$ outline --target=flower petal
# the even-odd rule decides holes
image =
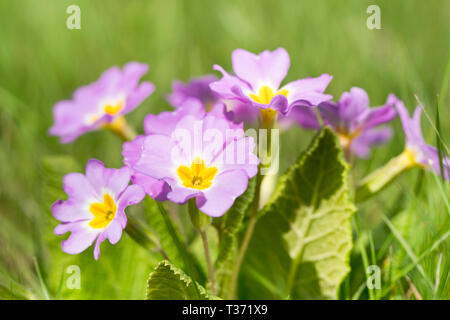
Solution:
[[[136,204],[142,201],[145,196],[145,193],[142,187],[138,185],[131,185],[126,188],[117,200],[118,202],[117,215],[115,218],[122,226],[122,228],[125,228],[127,221],[126,216],[124,211],[128,206]]]
[[[373,128],[369,130],[365,131],[357,137],[352,141],[351,148],[352,152],[356,154],[358,157],[365,158],[370,155],[370,147],[378,145],[384,143],[390,139],[392,135],[392,129],[385,127],[381,128]]]
[[[221,72],[223,76],[221,79],[210,84],[210,89],[219,94],[222,98],[226,99],[239,100],[243,102],[250,102],[249,98],[243,94],[243,92],[251,90],[251,86],[247,83],[237,77],[233,76],[229,74],[221,67],[217,65],[213,65],[213,69]]]
[[[413,118],[410,118],[408,111],[404,105],[400,100],[396,105],[397,110],[401,121],[404,132],[405,132],[407,144],[410,144],[418,146],[425,144],[422,134],[420,123],[421,108],[419,105],[415,110]]]
[[[120,239],[122,235],[122,231],[124,227],[123,227],[119,221],[113,220],[107,227],[104,232],[106,233],[106,236],[111,244],[116,244]]]
[[[90,219],[92,218],[92,214],[85,208],[83,208],[83,204],[76,201],[68,200],[66,201],[58,200],[52,204],[51,210],[54,217],[58,220],[64,222],[71,222]]]
[[[370,111],[369,100],[367,93],[363,89],[356,87],[352,87],[349,92],[344,92],[341,96],[338,103],[339,107],[339,117],[342,122],[350,124],[354,122],[358,122],[359,118],[365,118]]]
[[[289,101],[294,101],[300,99],[303,93],[310,92],[323,93],[326,89],[333,77],[328,74],[323,74],[314,78],[308,77],[308,78],[296,80],[289,83],[282,87],[280,90],[288,90],[288,97]]]
[[[143,148],[141,156],[137,162],[132,167],[133,169],[156,179],[162,179],[166,177],[172,177],[175,171],[176,166],[172,162],[172,153],[175,149],[175,145],[169,137],[161,135],[151,135],[145,137],[143,144]],[[174,156],[175,159],[176,154]]]
[[[125,106],[121,112],[121,114],[126,114],[133,110],[134,109],[139,105],[149,96],[154,92],[155,88],[155,86],[150,82],[142,82],[138,87],[127,95]]]
[[[253,89],[257,90],[261,85],[269,85],[275,89],[279,88],[280,84],[287,74],[290,66],[290,60],[287,51],[283,48],[278,48],[272,52],[267,50],[257,55],[242,49],[237,49],[232,52],[232,62],[233,70],[238,77],[244,80],[252,85]]]
[[[184,101],[175,111],[167,112],[163,112],[157,115],[150,114],[145,117],[144,122],[144,130],[147,135],[152,134],[160,134],[170,136],[172,132],[176,127],[179,121],[186,115],[191,115],[195,116],[199,118],[205,116],[205,110],[203,105],[200,100],[196,99],[190,98]]]
[[[179,204],[183,204],[185,203],[191,198],[201,195],[203,193],[199,190],[191,189],[176,185],[175,180],[171,185],[171,187],[172,191],[171,191],[167,194],[167,198],[172,201]]]
[[[94,241],[99,234],[99,231],[96,230],[89,227],[88,221],[79,221],[75,222],[64,223],[57,226],[53,232],[57,235],[61,235],[65,233],[70,231],[71,233],[68,239],[62,242],[62,250],[69,254],[77,254],[83,251],[89,247]]]
[[[119,169],[105,168],[104,164],[100,161],[95,159],[90,159],[87,164],[86,169],[86,178],[95,189],[98,194],[102,194],[102,190],[103,188],[113,192],[115,197],[118,197],[123,190],[127,187],[131,178],[131,172],[129,168],[125,166]]]
[[[164,180],[160,180],[156,179],[144,174],[140,173],[135,173],[132,177],[133,184],[137,184],[143,188],[146,194],[155,199],[159,201],[163,201],[167,200],[167,194],[170,190],[169,186]]]
[[[232,205],[237,197],[239,197],[246,190],[248,183],[248,175],[242,170],[235,170],[222,173],[216,177],[212,186],[199,197],[197,197],[196,202],[199,209],[206,214],[213,217],[218,217],[223,215]]]
[[[65,192],[69,195],[69,197],[72,201],[83,202],[88,199],[97,198],[99,195],[87,178],[83,174],[79,173],[70,173],[65,175],[63,179],[63,188]]]
[[[251,178],[255,176],[258,170],[259,159],[254,153],[256,145],[253,137],[246,137],[230,142],[220,154],[212,161],[211,166],[216,166],[221,168],[220,172],[225,172],[230,171],[241,170],[246,173],[248,178]]]
[[[386,103],[384,106],[376,108],[372,108],[368,116],[365,120],[364,128],[369,129],[381,124],[392,121],[396,117],[397,113],[394,106],[399,100],[392,94],[390,94]]]
[[[188,83],[185,84],[179,81],[173,82],[172,87],[172,92],[167,98],[168,101],[172,106],[177,107],[181,106],[187,99],[191,98],[195,98],[201,101],[205,105],[213,104],[217,102],[219,98],[217,94],[210,89],[209,84],[213,82],[218,80],[216,76],[212,75],[207,75],[200,77],[191,79]]]

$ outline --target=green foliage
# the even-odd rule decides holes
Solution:
[[[32,259],[36,256],[51,298],[88,299],[141,299],[145,289],[145,278],[162,257],[141,248],[125,234],[115,246],[103,243],[100,261],[94,262],[91,248],[78,256],[61,253],[61,238],[52,234],[57,221],[51,217],[49,206],[54,200],[65,197],[60,179],[47,179],[41,159],[46,155],[65,154],[72,157],[80,166],[71,171],[81,172],[88,158],[97,158],[110,167],[121,167],[121,144],[114,135],[101,131],[89,133],[69,144],[60,144],[57,138],[47,135],[52,122],[52,107],[57,101],[70,98],[76,88],[95,80],[106,68],[133,60],[148,63],[151,70],[143,78],[156,84],[156,91],[127,117],[129,124],[142,134],[142,118],[147,114],[171,109],[165,99],[175,78],[186,82],[191,77],[214,72],[210,68],[215,62],[231,70],[231,51],[238,47],[257,52],[282,46],[289,51],[291,66],[285,82],[326,72],[334,77],[326,91],[336,99],[353,85],[367,89],[372,106],[383,104],[388,93],[393,92],[412,110],[416,103],[413,94],[417,94],[433,120],[436,93],[439,89],[440,134],[443,142],[449,141],[450,96],[448,92],[450,73],[449,47],[450,27],[448,0],[423,1],[417,0],[377,1],[382,13],[382,30],[370,30],[365,27],[365,13],[370,1],[352,0],[344,1],[289,0],[278,2],[269,0],[225,1],[200,0],[194,5],[188,0],[166,1],[129,1],[125,7],[121,1],[110,1],[106,7],[101,1],[77,0],[82,12],[81,30],[70,30],[65,27],[66,9],[74,0],[20,1],[0,1],[0,147],[0,291],[7,297],[44,298]],[[427,172],[417,169],[401,175],[383,192],[358,206],[361,234],[373,234],[377,265],[383,268],[383,298],[411,299],[408,277],[424,298],[450,299],[450,264],[445,255],[450,249],[448,209],[450,186]],[[399,154],[404,145],[404,137],[399,120],[394,120],[392,142],[374,149],[369,159],[357,161],[352,173],[356,181]],[[285,171],[306,147],[313,133],[294,126],[280,136],[280,170]],[[397,215],[405,214],[411,222],[401,235],[420,261],[425,273],[437,286],[432,291],[414,263],[379,216],[381,212],[394,222]],[[366,278],[359,251],[357,246],[352,255],[352,272],[340,297],[365,299],[369,296],[364,286]],[[82,290],[58,289],[66,267],[73,264],[79,265],[83,273]],[[191,243],[194,234],[182,210],[170,213],[181,239]],[[425,140],[431,143],[437,134],[423,118]],[[250,297],[255,288],[247,293],[242,282],[241,297]],[[61,178],[70,171],[55,164]],[[262,282],[276,291],[278,283]],[[143,206],[139,205],[127,210],[139,213]],[[415,184],[421,192],[411,192]]]
[[[208,294],[205,289],[200,285],[198,283],[194,284],[193,280],[180,269],[176,267],[168,261],[164,260],[159,263],[153,272],[149,275],[147,290],[147,300],[211,300],[215,298]]]
[[[222,219],[219,230],[221,235],[219,248],[217,258],[215,262],[216,274],[216,278],[219,289],[219,295],[223,296],[229,289],[231,274],[235,261],[237,250],[239,232],[241,231],[246,211],[250,206],[255,195],[256,178],[252,178],[249,182],[246,192],[237,199],[230,210],[220,219]]]
[[[254,234],[244,263],[241,289],[241,293],[245,298],[268,299],[336,299],[338,287],[349,270],[348,256],[352,246],[350,219],[355,209],[349,198],[349,192],[347,182],[348,166],[343,157],[342,152],[334,135],[329,129],[323,129],[313,141],[307,152],[282,176],[273,199],[262,209],[262,216],[256,225]]]

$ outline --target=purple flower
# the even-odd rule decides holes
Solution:
[[[176,203],[184,203],[191,198],[196,198],[196,203],[200,210],[209,215],[215,217],[223,215],[231,206],[236,198],[244,192],[247,187],[248,179],[252,177],[257,173],[258,159],[253,153],[255,145],[253,138],[244,136],[243,125],[234,123],[224,116],[224,111],[219,109],[220,104],[208,113],[186,114],[175,120],[168,126],[172,132],[153,133],[132,142],[134,153],[130,152],[130,144],[124,146],[124,153],[125,162],[129,164],[133,170],[156,180],[166,182],[170,189],[166,195],[168,199]]]
[[[369,156],[371,147],[384,143],[391,138],[391,132],[390,128],[377,126],[392,121],[396,116],[396,112],[394,105],[399,101],[393,93],[389,95],[385,104],[380,107],[370,108],[369,98],[366,92],[362,89],[357,87],[352,87],[349,92],[344,92],[337,103],[331,102],[324,102],[320,104],[318,108],[325,124],[331,126],[338,136],[344,150],[350,151],[358,156],[363,158]],[[319,129],[320,127],[316,115],[312,110],[305,108],[298,108],[290,115],[299,122],[302,127],[309,129]]]
[[[51,135],[59,136],[62,143],[67,143],[74,140],[86,132],[94,130],[104,126],[110,126],[118,130],[124,125],[124,120],[123,116],[131,111],[135,108],[154,91],[154,87],[152,83],[148,82],[139,83],[140,79],[148,70],[148,65],[135,62],[130,62],[124,66],[122,70],[117,67],[113,67],[105,71],[97,81],[89,85],[81,87],[75,91],[72,100],[59,101],[54,107],[53,111],[54,115],[54,124],[49,131]]]
[[[97,261],[100,254],[100,244],[107,238],[112,245],[118,242],[127,223],[127,219],[124,211],[127,206],[138,203],[144,198],[145,194],[141,187],[136,185],[129,186],[131,172],[130,168],[113,169],[105,168],[103,163],[92,158],[87,164],[85,175],[78,173],[68,173],[63,180],[63,189],[69,196],[67,201],[58,200],[53,204],[51,209],[54,217],[62,223],[56,227],[54,231],[56,235],[62,235],[67,232],[71,232],[69,238],[61,243],[63,251],[70,254],[77,254],[85,250],[95,241],[94,256]]]
[[[207,111],[209,111],[213,105],[219,102],[219,97],[216,93],[211,90],[209,86],[211,82],[217,81],[217,78],[213,75],[207,75],[200,77],[191,79],[188,83],[184,83],[180,81],[175,81],[172,85],[172,93],[167,97],[168,101],[171,105],[175,107],[180,107],[188,99],[194,98],[200,100],[203,105],[205,106]]]
[[[255,108],[261,110],[262,121],[266,125],[271,124],[278,112],[284,115],[288,114],[291,109],[296,106],[315,106],[324,101],[331,100],[331,96],[323,93],[332,78],[329,74],[323,74],[316,78],[310,78],[293,81],[281,87],[280,86],[288,71],[290,64],[289,56],[284,48],[278,48],[272,52],[266,51],[256,55],[242,49],[237,49],[232,54],[232,64],[235,75],[230,75],[220,66],[214,65],[214,70],[219,70],[223,75],[222,79],[211,84],[211,89],[218,93],[222,98],[238,101],[250,108]],[[254,114],[249,111],[249,115]]]
[[[144,122],[144,129],[145,135],[151,135],[158,134],[170,137],[173,131],[175,130],[178,123],[184,116],[191,115],[202,120],[207,114],[203,105],[199,99],[189,98],[180,104],[178,108],[170,112],[163,112],[157,115],[150,114],[145,117]],[[159,201],[163,201],[167,200],[167,194],[170,190],[169,185],[164,180],[155,178],[137,171],[133,169],[132,182],[141,186],[149,196]],[[124,163],[128,165],[132,168],[134,164],[138,161],[142,151],[143,143],[145,139],[144,135],[139,135],[131,142],[125,142],[123,145],[123,150],[122,154],[124,158]],[[227,112],[224,104],[218,103],[213,106],[209,114],[232,122],[233,116],[233,112]],[[229,123],[232,128],[242,128],[242,124]]]
[[[424,139],[422,133],[420,121],[421,119],[421,106],[416,107],[413,117],[410,118],[408,111],[402,102],[396,104],[406,138],[405,154],[408,156],[411,166],[416,165],[426,168],[432,168],[438,175],[442,175],[440,165],[438,150],[434,147],[427,144]],[[443,177],[449,181],[450,159],[444,156],[442,160],[444,172]]]

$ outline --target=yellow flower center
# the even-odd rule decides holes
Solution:
[[[285,89],[278,91],[276,94],[270,87],[266,86],[262,86],[259,91],[259,94],[250,93],[250,98],[256,102],[262,104],[269,104],[274,96],[278,95],[282,95],[286,97],[287,97],[289,91]]]
[[[116,204],[112,198],[109,194],[105,194],[103,203],[92,203],[89,208],[90,212],[95,216],[89,223],[92,228],[99,229],[105,228],[114,218],[116,214],[117,208]]]
[[[210,187],[218,170],[216,167],[206,167],[204,161],[198,157],[191,163],[190,167],[182,165],[178,166],[177,173],[181,180],[184,187],[202,190]]]
[[[123,101],[121,100],[119,100],[116,104],[108,103],[105,105],[103,109],[106,114],[113,115],[117,114],[123,107]]]
[[[261,104],[269,104],[274,96],[278,95],[282,95],[287,97],[289,91],[285,89],[278,91],[276,94],[269,86],[262,86],[259,91],[259,94],[250,93],[250,98],[254,101]],[[263,109],[261,108],[260,110],[264,127],[268,128],[272,125],[277,115],[277,111],[271,108]]]
[[[118,114],[122,109],[124,104],[123,99],[119,98],[116,103],[114,103],[108,102],[103,105],[97,113],[91,114],[87,117],[87,122],[88,124],[92,124],[96,122],[99,118],[106,114],[113,116]]]

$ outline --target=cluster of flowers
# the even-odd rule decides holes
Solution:
[[[104,72],[98,81],[75,91],[72,100],[58,102],[54,108],[54,123],[49,133],[59,137],[62,143],[70,142],[87,132],[102,128],[113,130],[129,140],[123,144],[123,167],[119,169],[105,168],[102,162],[92,159],[88,161],[85,174],[69,173],[64,177],[63,184],[68,197],[67,201],[57,200],[52,207],[53,216],[62,223],[54,229],[57,236],[71,231],[70,237],[61,243],[64,252],[71,254],[81,253],[95,242],[94,257],[98,259],[100,252],[100,243],[106,239],[113,245],[119,240],[127,222],[125,208],[141,201],[146,194],[159,201],[169,200],[181,205],[193,197],[200,211],[212,217],[222,216],[247,188],[248,180],[257,174],[259,159],[254,153],[255,141],[244,134],[244,123],[251,126],[257,124],[264,128],[271,128],[277,119],[284,126],[296,123],[307,129],[320,129],[322,123],[333,128],[346,152],[361,157],[367,157],[372,146],[386,142],[392,136],[389,128],[379,126],[391,122],[399,113],[406,136],[406,150],[408,165],[432,168],[440,175],[438,151],[425,143],[421,133],[419,106],[411,119],[402,102],[391,93],[384,106],[370,109],[368,96],[363,89],[353,88],[343,94],[337,103],[329,101],[333,98],[324,92],[332,78],[328,73],[315,78],[300,79],[281,86],[290,66],[289,56],[285,49],[281,48],[271,51],[265,51],[257,55],[238,48],[232,54],[233,75],[216,65],[213,69],[222,72],[222,79],[210,75],[195,79],[188,83],[175,82],[167,100],[174,107],[173,111],[147,115],[143,121],[144,134],[130,138],[124,116],[144,101],[155,90],[152,83],[139,81],[148,70],[146,65],[135,62],[128,63],[122,69],[114,67]],[[448,179],[449,159],[445,159],[444,177]],[[195,142],[185,137],[198,137]]]

